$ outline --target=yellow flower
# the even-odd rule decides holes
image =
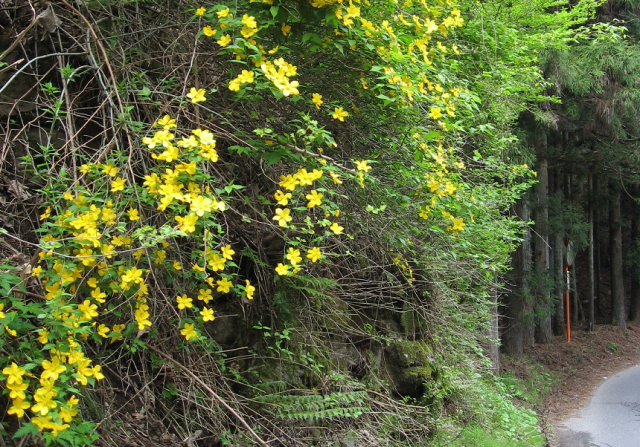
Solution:
[[[25,391],[29,386],[28,384],[23,382],[24,383],[8,385],[6,388],[10,390],[9,397],[12,399],[25,399],[26,397]]]
[[[185,233],[193,233],[195,230],[195,225],[198,220],[198,216],[194,213],[191,213],[184,217],[178,216],[173,217],[179,224],[179,230]]]
[[[241,22],[245,27],[250,28],[257,28],[257,24],[255,18],[255,17],[244,14],[241,20]]]
[[[246,285],[245,286],[245,291],[247,299],[252,300],[253,298],[253,293],[254,295],[256,289],[255,287],[251,285],[249,280],[245,280]]]
[[[40,215],[40,220],[44,220],[50,217],[51,213],[51,207],[47,207],[44,213]]]
[[[218,45],[222,46],[220,47],[225,47],[229,45],[231,42],[231,36],[227,34],[221,36],[219,40],[217,40]]]
[[[306,256],[309,259],[314,263],[318,261],[321,258],[322,254],[321,250],[317,247],[312,247],[308,252]]]
[[[102,172],[107,175],[111,177],[115,177],[118,173],[119,169],[115,167],[112,163],[110,163],[106,165],[103,165]]]
[[[281,27],[281,30],[284,36],[287,36],[291,31],[291,26],[286,24],[287,23],[283,23]]]
[[[305,196],[308,201],[309,201],[307,205],[308,208],[313,208],[316,206],[320,206],[322,203],[323,194],[319,193],[315,190],[311,190],[310,193]]]
[[[26,372],[23,367],[19,367],[15,362],[12,362],[10,366],[6,367],[2,370],[2,374],[7,376],[6,381],[7,385],[18,384],[23,383],[22,377]]]
[[[339,174],[332,172],[329,173],[332,178],[334,184],[341,184],[343,183],[341,179],[340,178]]]
[[[212,291],[209,289],[199,289],[199,294],[196,299],[203,301],[206,305],[213,297],[212,296]]]
[[[204,322],[210,321],[214,321],[215,319],[214,313],[213,309],[211,309],[204,307],[201,312],[200,310],[200,314],[202,317]]]
[[[332,115],[333,118],[338,120],[342,122],[344,122],[344,118],[345,118],[349,115],[348,112],[344,111],[342,107],[338,107],[334,109],[334,113]]]
[[[206,101],[205,93],[205,89],[197,89],[194,87],[192,87],[187,95],[187,97],[192,100],[190,101],[194,104]]]
[[[182,266],[180,262],[176,260],[177,261],[174,261],[172,265],[174,269],[178,271],[182,270]]]
[[[203,16],[206,12],[207,11],[206,8],[202,7],[201,7],[197,9],[195,13],[196,16]]]
[[[331,231],[337,235],[339,235],[343,233],[345,229],[336,222],[334,222],[329,228]]]
[[[294,267],[302,261],[300,250],[290,247],[288,250],[288,255],[287,253],[286,257]]]
[[[17,333],[16,331],[9,328],[8,326],[4,325],[4,328],[7,333],[13,337],[17,337]]]
[[[285,193],[280,190],[278,190],[274,195],[274,197],[279,205],[284,206],[288,205],[289,201],[292,197],[292,193]]]
[[[93,289],[91,293],[91,297],[98,302],[102,304],[104,304],[105,303],[106,293],[102,292],[100,288],[98,287],[94,289]]]
[[[322,95],[318,93],[313,93],[312,98],[312,102],[319,111],[320,107],[323,103],[322,99]]]
[[[126,179],[119,177],[111,182],[111,192],[123,191],[126,181]]]
[[[49,337],[49,332],[44,328],[42,328],[38,333],[38,341],[43,345],[48,343],[49,342],[48,335]]]
[[[204,214],[212,211],[213,203],[212,199],[206,197],[200,196],[196,196],[191,202],[190,207],[191,211],[195,212],[196,215],[200,217],[204,216]]]
[[[372,169],[371,166],[368,165],[366,160],[362,160],[360,161],[355,161],[356,167],[358,171],[366,172]]]
[[[78,305],[78,309],[83,313],[83,320],[90,321],[94,318],[98,316],[97,305],[93,304],[88,300],[84,300],[83,304]]]
[[[161,127],[165,130],[169,130],[177,127],[176,123],[176,119],[172,119],[169,115],[164,115],[162,118],[155,122],[153,126],[156,127]]]
[[[291,191],[295,190],[299,183],[298,178],[296,175],[281,175],[280,178],[281,182],[280,180],[279,186],[280,186],[285,189]]]
[[[446,229],[450,229],[450,231],[463,231],[464,229],[465,224],[463,222],[463,218],[454,218],[452,219],[453,223],[454,224]]]
[[[4,304],[2,303],[0,303],[0,319],[4,319],[6,317],[4,313],[5,312],[2,312],[4,308]]]
[[[226,245],[220,249],[221,252],[223,257],[227,260],[232,260],[233,256],[235,253],[235,252],[230,245]]]
[[[43,379],[51,379],[54,381],[58,379],[59,375],[66,371],[66,367],[60,363],[60,359],[56,356],[54,356],[51,361],[45,360],[42,361],[41,365],[44,371],[42,372],[41,377]]]
[[[104,324],[100,324],[98,327],[97,334],[102,337],[104,338],[108,338],[107,337],[108,332],[110,332],[110,328]]]
[[[30,404],[22,399],[14,399],[12,402],[12,406],[8,409],[7,414],[13,414],[20,418],[24,417],[25,411],[30,408]]]
[[[209,268],[215,272],[224,270],[225,266],[226,259],[224,257],[220,257],[217,253],[212,253],[207,256],[208,260],[208,264]]]
[[[187,297],[187,296],[188,295],[184,294],[181,296],[177,296],[176,300],[178,304],[178,308],[181,310],[185,310],[184,309],[193,307],[192,302],[192,298]]]
[[[275,216],[271,219],[277,221],[279,226],[283,227],[287,227],[288,222],[292,221],[292,217],[290,215],[290,210],[286,208],[284,209],[276,208],[275,212]]]
[[[140,220],[139,210],[138,212],[138,210],[131,207],[127,212],[130,221],[136,221]]]
[[[230,11],[229,8],[228,8],[221,10],[216,13],[219,19],[220,18],[224,18],[228,16]]]
[[[276,273],[280,276],[288,276],[289,274],[289,265],[286,265],[282,263],[278,263],[277,267],[275,269]]]
[[[187,341],[193,338],[197,338],[199,336],[198,335],[194,328],[194,324],[186,323],[183,329],[181,329],[180,333],[185,337]]]
[[[432,107],[430,108],[429,117],[431,118],[435,120],[436,120],[440,119],[443,115],[441,110],[440,107]]]
[[[232,283],[228,280],[225,278],[220,279],[222,280],[217,280],[216,283],[217,286],[216,291],[218,292],[225,293],[229,293],[231,289],[232,285]]]

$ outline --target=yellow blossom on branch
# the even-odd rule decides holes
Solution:
[[[195,15],[198,16],[203,16],[206,12],[206,8],[202,7],[200,7],[196,10]]]
[[[215,321],[214,311],[215,310],[204,307],[201,312],[200,310],[200,315],[202,316],[203,322],[211,321]]]
[[[322,99],[322,95],[318,93],[313,93],[312,98],[312,102],[319,111],[320,107],[323,103]]]
[[[333,118],[342,122],[344,122],[344,118],[345,118],[349,115],[348,112],[344,111],[342,107],[336,107],[333,114],[332,115]]]
[[[256,289],[254,286],[252,286],[249,280],[245,280],[245,291],[247,299],[252,300]]]
[[[197,338],[199,336],[198,335],[194,328],[194,324],[186,323],[183,328],[180,332],[185,338],[188,341],[193,338]]]
[[[278,204],[282,206],[287,206],[289,202],[289,199],[293,198],[291,193],[285,193],[280,190],[278,190],[274,195],[274,197],[277,201]]]
[[[286,227],[288,223],[288,222],[292,221],[292,217],[290,215],[290,210],[286,208],[284,209],[276,208],[275,212],[275,216],[272,219],[278,222],[278,225],[282,227]]]
[[[289,265],[284,264],[282,263],[278,263],[277,267],[275,269],[276,273],[280,276],[288,276],[290,272],[289,271]]]
[[[221,38],[216,41],[221,47],[225,47],[231,43],[231,36],[227,34],[224,34],[226,35],[219,37]]]
[[[322,256],[322,253],[319,247],[312,247],[308,252],[306,256],[313,263],[317,262]]]
[[[286,260],[287,259],[290,261],[291,265],[295,267],[298,264],[303,261],[302,260],[300,250],[290,247],[286,256]]]
[[[178,306],[178,309],[182,310],[193,307],[192,300],[193,299],[189,297],[185,294],[181,296],[176,297],[176,301]]]
[[[194,104],[206,101],[205,93],[205,89],[197,89],[194,87],[192,87],[187,95],[187,96],[191,101]]]
[[[228,280],[225,278],[220,279],[222,280],[217,280],[216,283],[217,286],[216,291],[218,292],[225,293],[229,293],[233,284]]]
[[[316,206],[320,206],[322,203],[323,194],[319,193],[315,190],[311,190],[310,193],[305,196],[308,201],[307,207],[309,208],[313,208]]]
[[[372,169],[371,166],[369,166],[367,161],[366,160],[363,160],[359,161],[355,161],[356,167],[358,171],[367,172]]]
[[[334,234],[339,235],[343,233],[344,231],[344,227],[340,226],[337,222],[334,222],[329,228]]]

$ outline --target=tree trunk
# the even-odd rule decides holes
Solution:
[[[612,325],[626,327],[625,303],[623,270],[622,251],[622,235],[620,190],[616,187],[613,193],[610,212],[611,262],[611,284],[612,316],[611,321]]]
[[[523,355],[524,347],[524,327],[523,323],[524,301],[524,293],[526,281],[524,270],[524,257],[523,255],[525,239],[523,234],[523,242],[516,250],[512,258],[512,278],[514,286],[513,290],[505,297],[504,301],[505,309],[503,318],[502,347],[505,353],[513,357],[519,358]],[[524,215],[524,209],[528,209],[526,203],[526,197],[514,205],[513,209],[516,216],[520,217],[521,221],[528,222]]]
[[[566,276],[564,272],[564,250],[563,231],[556,227],[553,239],[553,268],[552,273],[554,286],[553,293],[555,304],[555,312],[553,320],[553,333],[556,335],[563,335],[566,333],[565,316],[565,288]],[[560,169],[556,169],[554,176],[554,184],[556,200],[558,205],[562,207],[563,195],[563,176]]]
[[[530,281],[532,271],[533,255],[531,226],[527,225],[523,236],[522,249],[521,255],[522,269],[523,274],[521,288],[521,294],[524,308],[521,317],[523,332],[523,341],[524,347],[532,347],[535,341],[534,300],[532,296]],[[522,201],[522,220],[528,223],[531,219],[531,194],[527,193]]]
[[[535,186],[536,198],[536,226],[538,235],[535,241],[535,256],[536,270],[539,276],[537,287],[538,308],[540,309],[540,316],[537,322],[535,336],[538,343],[544,344],[552,342],[553,338],[551,317],[553,310],[551,303],[548,281],[549,267],[550,259],[549,254],[548,227],[548,163],[546,158],[543,153],[539,158],[537,165],[538,181],[540,182]],[[542,143],[546,145],[546,141]]]
[[[595,270],[594,247],[595,243],[594,236],[594,220],[595,216],[594,209],[594,203],[593,178],[590,174],[588,179],[589,199],[589,220],[588,251],[588,268],[589,272],[588,276],[589,280],[588,286],[587,307],[588,307],[587,328],[589,332],[594,331],[595,327],[595,309],[594,305],[595,301],[595,287],[596,283]]]
[[[632,321],[640,321],[640,282],[637,275],[639,269],[637,265],[635,265],[631,280],[631,298],[629,320]],[[632,221],[632,239],[634,247],[635,248],[640,240],[640,216],[635,215]]]

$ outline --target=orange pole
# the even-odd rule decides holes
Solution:
[[[570,342],[571,340],[571,333],[570,310],[570,301],[569,296],[570,282],[569,269],[568,265],[565,265],[566,281],[565,305],[566,312],[567,335],[567,341]]]

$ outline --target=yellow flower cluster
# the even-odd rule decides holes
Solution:
[[[297,67],[287,62],[282,57],[271,62],[270,61],[263,62],[260,67],[264,74],[284,96],[296,95],[300,94],[298,90],[299,85],[299,81],[292,81],[289,79],[297,74]]]
[[[31,418],[31,422],[35,424],[40,431],[49,430],[55,438],[59,433],[71,427],[67,424],[79,413],[75,408],[79,401],[74,395],[65,402],[55,398],[59,396],[57,382],[61,374],[70,372],[81,385],[86,386],[90,377],[94,380],[102,380],[104,376],[99,365],[91,366],[91,360],[86,358],[75,341],[70,337],[67,341],[69,352],[63,352],[58,349],[51,349],[51,360],[42,360],[40,364],[42,371],[38,380],[25,381],[25,376],[36,378],[32,374],[28,374],[24,368],[13,362],[2,370],[2,374],[6,377],[6,384],[12,404],[7,413],[23,419],[26,410],[30,410],[35,416]],[[32,402],[28,398],[30,385],[36,385],[35,390],[31,393]]]

